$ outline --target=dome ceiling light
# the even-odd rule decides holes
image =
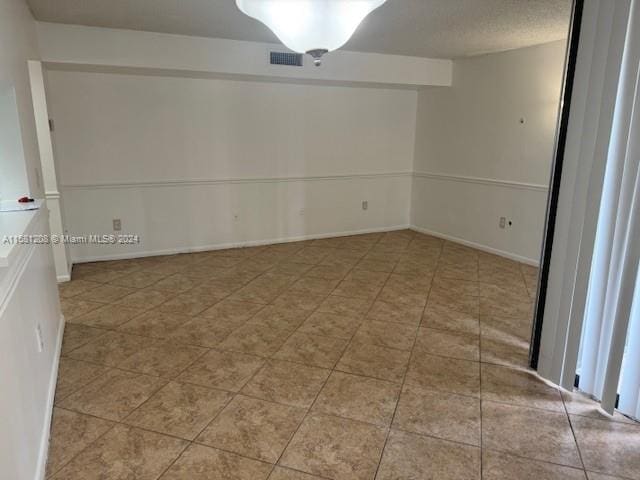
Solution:
[[[258,20],[271,29],[285,46],[298,53],[306,53],[312,56],[316,67],[320,65],[322,55],[341,47],[347,42],[363,19],[372,11],[382,5],[387,0],[236,0],[237,7],[247,15]]]

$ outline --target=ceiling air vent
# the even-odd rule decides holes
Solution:
[[[281,52],[276,52],[272,51],[270,54],[270,64],[275,65],[299,66],[303,66],[303,55],[299,53]]]

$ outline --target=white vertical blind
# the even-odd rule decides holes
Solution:
[[[606,330],[610,325],[599,325],[604,305],[604,286],[595,286],[589,290],[591,297],[587,298],[587,289],[594,276],[589,274],[595,268],[601,271],[595,278],[607,278],[610,259],[608,255],[610,250],[601,251],[597,261],[593,262],[595,249],[594,240],[597,231],[601,236],[609,232],[597,226],[606,222],[618,206],[601,205],[603,186],[608,153],[612,141],[611,133],[617,97],[630,3],[628,0],[604,0],[599,2],[593,51],[594,58],[589,75],[589,94],[595,96],[588,104],[582,129],[580,154],[571,224],[570,238],[582,237],[569,252],[577,251],[577,262],[574,276],[567,277],[572,286],[572,295],[565,296],[563,304],[570,318],[567,333],[561,381],[561,385],[568,389],[573,387],[580,344],[579,339],[583,338],[596,345],[608,335]],[[597,317],[597,322],[583,324],[584,314]],[[601,217],[606,221],[600,222]]]
[[[579,363],[579,388],[600,400],[604,409],[612,413],[619,392],[619,410],[637,418],[640,413],[640,284],[638,278],[640,254],[640,0],[591,0],[585,4],[569,123],[546,303],[538,372],[544,377],[571,389]]]
[[[640,274],[636,279],[636,287],[631,314],[631,318],[629,327],[627,344],[622,367],[622,376],[619,388],[620,398],[618,409],[633,418],[640,419]]]
[[[584,3],[570,109],[553,241],[538,364],[539,375],[568,389],[573,386],[578,358],[593,252],[607,154],[609,146],[631,0],[591,0]]]
[[[617,88],[615,110],[606,162],[606,170],[603,186],[583,326],[582,343],[580,353],[580,389],[602,400],[602,408],[612,414],[615,405],[622,368],[623,354],[627,343],[640,256],[640,180],[638,168],[640,161],[640,96],[638,90],[640,51],[640,23],[639,0],[633,0],[629,11],[620,78]],[[626,391],[634,392],[632,383],[633,373],[624,376],[629,386]],[[640,353],[627,349],[627,359],[636,355],[640,360]],[[637,402],[628,414],[635,414],[637,409]],[[636,397],[640,383],[635,384]]]

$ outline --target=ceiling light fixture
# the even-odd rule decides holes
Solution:
[[[272,30],[286,47],[296,52],[309,54],[313,57],[315,66],[320,66],[322,55],[341,47],[347,42],[363,19],[372,11],[382,5],[387,0],[236,0],[237,7],[247,15],[260,21]]]

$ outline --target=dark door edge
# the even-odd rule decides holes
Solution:
[[[574,0],[569,35],[569,39],[565,65],[565,71],[562,98],[562,106],[560,112],[553,167],[550,182],[550,189],[547,201],[547,214],[541,254],[541,266],[538,281],[538,290],[529,354],[529,364],[532,369],[537,369],[540,351],[540,347],[551,259],[562,173],[568,127],[578,51],[584,0]]]

